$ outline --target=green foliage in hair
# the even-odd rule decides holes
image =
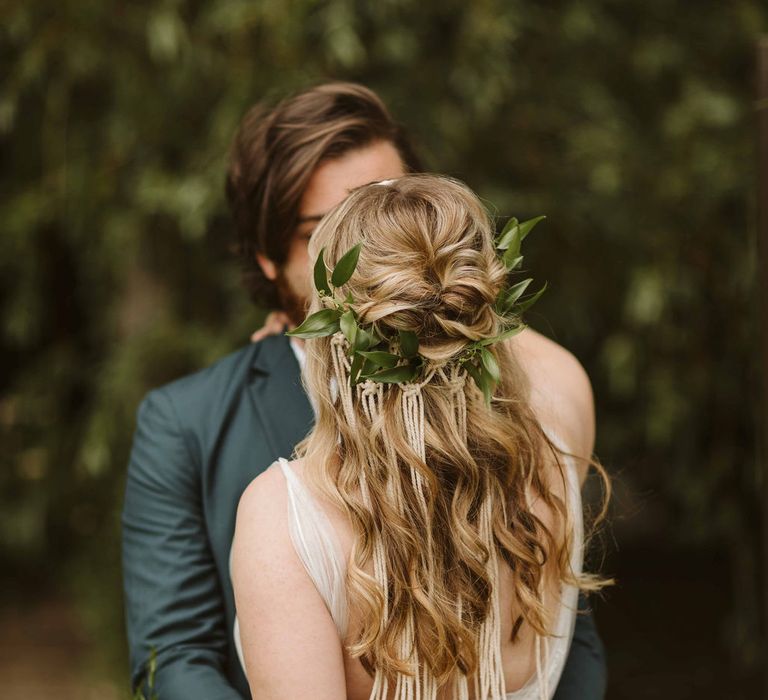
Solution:
[[[350,294],[341,302],[334,293],[349,280],[355,272],[362,244],[358,243],[341,257],[329,276],[324,257],[325,248],[321,250],[314,266],[314,284],[319,295],[330,300],[334,306],[322,309],[312,314],[287,335],[306,339],[330,336],[340,331],[349,342],[350,372],[350,383],[354,385],[366,379],[384,383],[411,383],[418,377],[426,359],[419,354],[419,342],[415,331],[399,330],[397,337],[383,336],[374,324],[362,324],[353,307],[355,301]],[[488,347],[516,335],[526,327],[522,320],[522,314],[535,304],[547,288],[546,283],[535,293],[526,293],[532,281],[528,278],[503,287],[495,302],[495,310],[504,320],[502,332],[492,337],[481,339],[468,344],[458,358],[489,404],[500,377],[499,365]],[[498,256],[511,277],[521,268],[523,257],[521,250],[522,241],[545,216],[539,216],[520,223],[514,216],[505,225],[495,240]]]

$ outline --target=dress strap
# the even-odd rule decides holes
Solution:
[[[570,562],[572,571],[577,574],[582,573],[583,561],[583,546],[584,542],[583,509],[580,480],[575,458],[571,456],[569,447],[559,434],[550,428],[542,425],[542,429],[554,446],[563,453],[557,457],[563,461],[566,481],[567,520],[566,525],[570,540]],[[573,637],[578,606],[578,587],[564,583],[561,593],[561,609],[553,631],[552,639],[543,639],[545,656],[549,658],[544,664],[546,678],[545,691],[548,695],[557,687]]]
[[[558,433],[551,428],[542,424],[542,430],[553,445],[564,454],[558,456],[564,463],[567,480],[567,492],[569,508],[569,514],[575,518],[573,536],[577,541],[581,541],[583,534],[583,527],[581,521],[583,515],[581,493],[581,488],[577,466],[568,446]],[[581,560],[578,565],[581,566]]]
[[[342,641],[346,634],[348,616],[345,583],[346,565],[339,542],[331,524],[311,493],[293,470],[286,459],[280,458],[278,462],[286,480],[288,499],[289,533],[295,550],[325,603],[339,632]]]

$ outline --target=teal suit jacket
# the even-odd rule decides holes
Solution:
[[[240,700],[252,697],[234,649],[233,630],[235,611],[228,563],[239,497],[250,481],[280,456],[288,457],[313,424],[313,412],[301,384],[298,364],[285,336],[271,336],[227,356],[207,368],[148,392],[139,406],[122,513],[124,589],[132,687],[142,683],[151,649],[156,649],[158,667],[154,686],[160,700]],[[604,653],[590,613],[577,617],[576,635],[556,697],[560,700],[590,700],[604,697],[605,677]]]

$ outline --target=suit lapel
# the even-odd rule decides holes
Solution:
[[[314,414],[305,391],[301,383],[300,368],[286,336],[268,336],[260,342],[251,367],[249,391],[254,410],[264,426],[264,436],[276,459],[278,457],[290,457],[296,444],[308,433],[314,421]]]

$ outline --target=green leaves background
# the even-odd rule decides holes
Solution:
[[[525,266],[553,284],[527,320],[574,352],[590,373],[597,402],[599,456],[621,477],[614,536],[624,545],[614,561],[629,562],[663,542],[677,561],[694,548],[717,549],[725,587],[711,604],[713,637],[700,664],[736,680],[762,659],[758,633],[761,469],[757,459],[755,242],[754,41],[767,27],[765,2],[699,3],[688,13],[666,0],[511,2],[300,0],[288,3],[233,0],[136,2],[11,0],[0,7],[0,151],[3,161],[0,207],[0,360],[0,547],[7,590],[31,590],[54,569],[78,597],[105,669],[123,684],[125,676],[118,547],[119,508],[135,410],[144,390],[198,368],[245,344],[263,316],[249,306],[226,248],[230,233],[221,187],[228,143],[241,116],[252,102],[332,77],[360,80],[379,90],[399,120],[409,127],[429,169],[459,176],[504,214],[548,213],[546,232],[531,249]],[[609,638],[613,698],[653,696],[626,664],[631,640],[619,635]],[[648,646],[637,652],[671,696],[688,694],[701,669],[665,674]]]

